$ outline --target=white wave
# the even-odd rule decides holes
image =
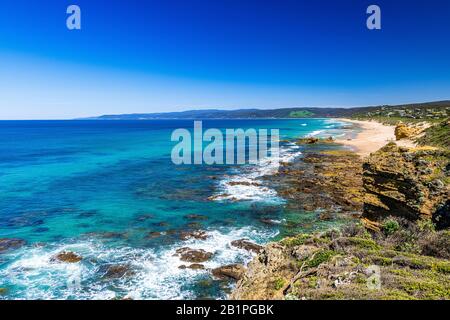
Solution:
[[[212,197],[216,201],[221,201],[225,200],[234,201],[254,201],[270,203],[281,203],[285,201],[278,196],[277,192],[268,186],[261,178],[265,176],[273,175],[277,173],[279,169],[280,163],[288,163],[292,161],[301,154],[297,145],[291,143],[284,147],[280,148],[280,155],[278,161],[275,161],[269,157],[260,160],[258,165],[254,166],[246,166],[236,170],[232,175],[225,176],[218,184],[218,192]]]
[[[321,134],[326,130],[317,130],[313,131],[306,136],[313,137],[317,136]]]
[[[160,249],[123,247],[117,248],[106,247],[99,239],[93,239],[81,241],[74,244],[62,244],[45,247],[24,248],[16,252],[10,257],[13,261],[5,268],[0,271],[0,286],[9,285],[14,286],[14,295],[8,299],[78,299],[82,300],[109,299],[128,297],[134,299],[194,299],[196,294],[188,288],[199,280],[206,277],[209,269],[232,263],[248,263],[253,255],[247,251],[230,246],[232,240],[246,238],[258,243],[266,242],[269,238],[276,235],[275,231],[256,230],[250,227],[242,228],[225,228],[207,232],[209,237],[205,240],[192,239],[184,242],[179,242],[168,247]],[[179,269],[179,265],[188,265],[175,256],[176,250],[181,247],[189,247],[193,249],[202,249],[215,254],[209,261],[204,263],[206,270]],[[111,264],[129,265],[134,273],[129,277],[112,281],[101,278],[99,267]],[[52,262],[52,257],[62,251],[72,251],[83,256],[83,260],[77,264]]]

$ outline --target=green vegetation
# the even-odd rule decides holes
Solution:
[[[430,145],[450,149],[450,118],[446,120],[427,129],[424,135],[416,141],[421,145]]]
[[[438,102],[432,102],[406,105],[386,106],[361,107],[355,108],[288,108],[267,110],[253,109],[229,110],[194,110],[178,112],[139,114],[106,115],[89,119],[118,120],[160,119],[202,119],[215,118],[220,119],[253,118],[286,118],[315,117],[319,118],[330,117],[335,117],[376,118],[385,119],[388,121],[391,119],[408,119],[412,122],[425,120],[429,122],[441,120],[450,117],[450,101],[440,101]]]
[[[306,241],[311,238],[311,235],[307,234],[299,234],[294,237],[284,238],[286,239],[281,240],[281,243],[286,246],[288,247],[292,247],[305,244]]]
[[[286,282],[285,279],[281,278],[277,278],[274,282],[274,288],[275,290],[279,290],[283,288]]]
[[[382,228],[383,232],[387,235],[391,235],[400,229],[400,227],[399,223],[395,220],[391,219],[388,219],[383,223]]]
[[[311,117],[315,114],[313,112],[306,110],[302,110],[300,111],[292,111],[289,115],[290,118],[304,118]]]
[[[354,112],[352,115],[353,118],[362,119],[373,119],[383,123],[394,125],[400,121],[407,123],[414,123],[426,121],[429,122],[440,122],[450,117],[450,101],[442,101],[439,102],[416,104],[389,106],[368,107]]]
[[[314,268],[325,262],[328,262],[331,258],[337,254],[335,251],[331,250],[321,250],[323,251],[316,252],[311,258],[311,259],[306,262],[306,266],[309,268]]]
[[[294,252],[303,245],[305,239],[310,239],[306,245],[317,244],[318,250],[312,252],[297,263],[298,268],[303,268],[304,277],[294,283],[293,287],[287,292],[290,299],[371,299],[406,300],[429,299],[450,299],[450,284],[449,277],[450,272],[449,249],[450,232],[442,231],[436,231],[430,220],[423,220],[413,223],[400,218],[388,217],[381,224],[381,232],[369,234],[360,224],[348,226],[339,231],[311,235],[308,237],[304,234],[298,237],[294,237],[284,243],[290,245],[289,251]],[[381,281],[370,277],[370,272],[364,271],[375,266],[380,269]],[[380,281],[380,289],[371,289],[367,284],[371,282]],[[413,242],[406,246],[399,246],[405,236]],[[332,242],[311,241],[317,238],[325,238]],[[430,251],[426,247],[435,249]],[[410,249],[414,244],[414,250]]]

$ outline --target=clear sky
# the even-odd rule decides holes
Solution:
[[[160,112],[207,108],[235,109],[240,108],[272,108],[302,106],[355,106],[402,103],[450,99],[450,0],[343,0],[339,1],[309,0],[91,0],[0,0],[0,119],[56,119],[122,113]],[[79,4],[82,14],[82,30],[70,31],[66,28],[66,8],[71,4]],[[366,8],[371,4],[380,5],[382,13],[382,30],[371,31],[366,28]]]

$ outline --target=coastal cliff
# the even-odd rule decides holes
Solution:
[[[230,299],[450,299],[450,231],[445,229],[449,227],[449,194],[450,158],[448,150],[428,147],[411,148],[399,147],[394,143],[390,143],[364,160],[361,178],[363,198],[362,219],[341,228],[313,234],[298,234],[267,245],[250,264],[231,295]],[[351,189],[347,189],[349,199],[356,198]],[[345,175],[340,175],[339,181],[346,186]]]
[[[450,151],[427,147],[412,149],[399,147],[394,143],[390,143],[370,156],[363,165],[363,183],[365,192],[363,216],[371,220],[382,220],[389,216],[403,217],[413,221],[420,219],[433,219],[440,222],[438,227],[442,228],[449,227],[443,222],[444,217],[439,215],[439,209],[445,205],[445,201],[450,198],[450,194],[448,165],[450,157]]]

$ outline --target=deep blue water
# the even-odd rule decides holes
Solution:
[[[197,271],[179,268],[183,263],[174,254],[176,249],[182,247],[201,248],[215,253],[212,259],[204,264],[207,269],[230,263],[248,261],[251,257],[250,253],[229,246],[232,240],[246,238],[259,243],[265,243],[278,235],[281,227],[275,224],[270,226],[259,221],[262,217],[282,222],[285,217],[284,202],[270,186],[229,186],[229,181],[256,181],[271,170],[267,165],[251,166],[174,165],[170,158],[171,149],[176,143],[170,140],[172,131],[177,128],[193,128],[193,120],[156,120],[152,121],[0,121],[0,238],[18,238],[26,241],[26,245],[18,249],[0,253],[0,288],[6,288],[7,292],[1,299],[103,299],[129,297],[136,299],[225,298],[229,284],[213,280],[207,271]],[[313,134],[339,134],[340,122],[321,119],[296,119],[292,120],[210,120],[202,122],[205,128],[273,128],[280,129],[282,140]],[[84,258],[76,264],[58,263],[51,259],[54,255],[65,250],[75,252]],[[209,233],[206,240],[181,240],[178,232],[199,228]],[[117,279],[105,278],[105,270],[112,265],[125,266],[131,270],[127,276]],[[290,143],[282,142],[282,158],[292,160],[301,155],[301,149]],[[204,215],[207,219],[192,222],[185,215]]]

